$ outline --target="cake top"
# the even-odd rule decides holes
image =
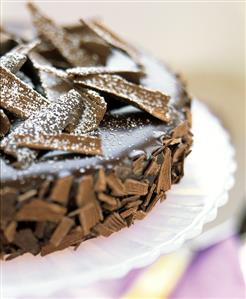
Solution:
[[[57,24],[52,20],[44,15],[32,2],[28,5],[36,35],[33,40],[27,41],[8,33],[1,28],[1,56],[0,61],[1,83],[1,150],[3,154],[4,164],[8,167],[20,169],[28,169],[33,163],[42,160],[43,155],[55,158],[57,152],[64,152],[82,155],[82,157],[93,156],[108,156],[109,149],[104,149],[102,145],[102,137],[105,133],[105,128],[109,131],[121,126],[122,109],[129,109],[122,116],[128,115],[128,123],[125,129],[130,131],[132,127],[139,127],[141,133],[141,125],[151,122],[163,124],[168,129],[173,123],[178,112],[175,108],[175,88],[169,86],[176,84],[175,79],[164,70],[163,81],[166,77],[166,89],[169,93],[159,89],[149,87],[152,77],[151,62],[137,49],[119,37],[98,20],[81,20],[75,25],[65,27]],[[158,75],[158,67],[154,66],[156,79]],[[119,113],[114,112],[115,108],[123,107]],[[138,115],[137,119],[129,115],[133,112]],[[136,112],[145,111],[144,117]]]

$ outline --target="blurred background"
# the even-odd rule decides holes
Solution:
[[[141,46],[168,63],[175,71],[181,73],[188,83],[191,94],[208,104],[211,109],[220,119],[223,125],[229,132],[236,150],[237,168],[235,185],[230,192],[230,199],[228,204],[219,210],[218,218],[207,226],[206,229],[216,226],[233,217],[239,218],[245,205],[245,158],[246,125],[245,120],[246,111],[245,104],[245,1],[182,1],[176,2],[152,1],[35,1],[43,11],[58,22],[65,23],[71,23],[83,17],[99,16],[112,28],[123,37]],[[1,25],[11,29],[19,28],[23,24],[31,24],[30,19],[23,1],[1,1]]]

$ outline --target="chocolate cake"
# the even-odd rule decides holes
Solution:
[[[123,40],[96,19],[82,20],[75,25],[67,26],[59,25],[47,17],[30,2],[28,6],[36,33],[34,39],[28,41],[1,28],[1,56],[0,61],[1,83],[1,131],[1,217],[0,221],[1,257],[5,259],[11,259],[27,252],[44,255],[71,246],[77,247],[83,241],[100,236],[107,237],[123,228],[128,227],[136,220],[141,220],[149,213],[158,201],[163,201],[172,184],[178,183],[184,174],[184,160],[189,153],[192,142],[191,125],[190,98],[180,77],[171,72],[164,64],[143,51],[136,48]]]

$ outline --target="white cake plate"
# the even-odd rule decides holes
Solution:
[[[8,262],[1,262],[1,286],[2,298],[26,298],[45,297],[63,288],[81,287],[101,279],[110,279],[123,276],[130,270],[150,264],[162,254],[167,254],[179,248],[186,241],[197,236],[201,233],[204,224],[216,218],[218,208],[226,203],[228,199],[228,190],[232,187],[234,180],[234,173],[236,166],[234,158],[234,151],[230,143],[228,135],[219,122],[208,110],[204,104],[194,100],[193,105],[193,123],[194,143],[193,150],[185,164],[185,176],[180,184],[173,186],[172,190],[168,192],[166,201],[157,205],[145,219],[137,222],[131,227],[114,234],[108,238],[102,237],[84,242],[76,251],[71,248],[43,257],[38,256],[34,257],[28,254]]]

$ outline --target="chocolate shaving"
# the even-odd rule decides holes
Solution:
[[[180,138],[188,134],[189,128],[188,124],[185,120],[185,122],[183,122],[176,127],[173,131],[172,136],[174,138]]]
[[[45,197],[47,195],[51,182],[52,181],[48,179],[46,180],[42,183],[38,192],[38,198],[42,198],[41,199]]]
[[[24,119],[30,117],[34,113],[40,110],[42,106],[47,106],[49,102],[42,96],[26,84],[19,79],[8,70],[0,66],[0,84],[1,88],[0,99],[1,97],[0,105],[5,109],[13,113],[19,117]]]
[[[114,212],[105,219],[103,223],[106,227],[115,232],[118,231],[123,228],[127,226],[126,220],[122,218],[119,213],[115,212]]]
[[[78,207],[81,207],[78,212],[79,212],[79,218],[85,235],[89,233],[91,228],[97,224],[100,220],[103,220],[103,217],[102,212],[100,206],[97,201],[95,193],[93,189],[93,177],[89,175],[83,177],[79,184],[77,193],[76,198],[76,202]]]
[[[23,250],[25,251],[23,252],[30,252],[35,255],[39,252],[40,248],[39,247],[38,241],[34,235],[31,229],[27,228],[29,229],[23,229],[19,231],[16,235],[14,240],[14,244],[15,244]]]
[[[80,136],[62,133],[60,134],[51,135],[45,134],[41,134],[37,136],[26,134],[15,134],[14,136],[16,145],[19,147],[26,147],[31,149],[40,150],[59,150],[74,153],[84,154],[89,155],[101,155],[102,153],[101,146],[101,142],[100,138],[93,136]]]
[[[104,65],[106,62],[109,55],[111,51],[111,47],[103,40],[94,34],[92,31],[81,24],[72,25],[63,27],[69,34],[72,38],[77,40],[81,47],[85,49],[89,52],[90,52],[94,53],[98,55],[100,59],[100,63]]]
[[[57,179],[51,193],[50,197],[52,200],[65,205],[67,204],[69,196],[69,194],[72,184],[73,180],[73,176],[65,176],[67,177],[62,177]]]
[[[156,188],[156,184],[152,184],[152,185],[143,203],[143,207],[146,208],[148,206],[152,196]]]
[[[157,183],[157,191],[158,195],[161,191],[166,191],[170,189],[171,187],[171,151],[168,147],[166,148],[165,149],[163,155],[163,163],[162,163],[158,178]]]
[[[180,144],[175,150],[173,154],[172,161],[173,159],[173,163],[175,163],[182,159],[185,154],[186,154],[187,146],[186,144]]]
[[[142,202],[142,200],[138,200],[130,202],[125,205],[125,209],[133,208],[134,207],[138,207]]]
[[[98,195],[97,196],[100,201],[106,203],[111,206],[117,208],[119,205],[119,201],[115,197],[108,195],[104,193],[98,193]]]
[[[50,243],[46,245],[41,248],[41,256],[44,256],[55,251],[60,250],[61,250],[70,246],[73,245],[80,243],[83,239],[84,238],[84,234],[83,231],[74,230],[69,233],[69,234],[65,236],[61,242],[57,247]]]
[[[14,51],[15,52],[9,52],[0,58],[0,66],[3,67],[7,69],[12,73],[16,73],[22,66],[26,61],[27,57],[24,55]]]
[[[36,225],[34,233],[36,237],[38,237],[40,239],[44,237],[45,232],[45,228],[47,223],[43,221],[39,222],[37,222]]]
[[[27,56],[26,56],[31,50],[37,46],[38,42],[39,41],[35,41],[28,44],[23,44],[19,45],[6,54],[0,58],[0,66],[5,68],[9,70],[10,72],[15,73],[20,70],[20,69],[27,59]]]
[[[61,97],[59,102],[50,103],[49,106],[40,109],[37,113],[33,114],[25,121],[18,126],[1,142],[1,146],[5,152],[16,157],[20,165],[26,165],[35,159],[38,153],[28,148],[18,148],[18,146],[26,146],[37,149],[43,145],[45,148],[45,142],[52,148],[53,144],[49,144],[50,139],[46,135],[58,133],[66,127],[70,120],[71,111],[79,105],[80,95],[74,90],[70,90],[67,94]],[[69,149],[69,138],[64,147]]]
[[[17,190],[13,188],[7,187],[3,189],[1,189],[0,196],[0,209],[1,215],[0,219],[1,227],[5,228],[9,221],[11,221],[14,217],[16,209],[15,210],[15,205],[17,201]]]
[[[157,162],[157,157],[153,157],[153,158],[150,163],[146,170],[145,169],[144,176],[152,176],[158,174],[160,167],[160,166]]]
[[[125,166],[127,165],[116,165],[115,168],[115,172],[116,176],[122,180],[125,180],[130,175],[132,170],[130,166],[129,168],[129,165]]]
[[[61,220],[66,212],[66,208],[60,206],[60,205],[52,203],[49,203],[39,199],[34,199],[36,200],[33,200],[29,203],[27,203],[20,208],[16,215],[16,220],[21,221],[44,221],[57,222]]]
[[[37,196],[37,190],[33,189],[26,191],[25,193],[18,196],[18,202],[22,202],[34,197],[36,194]]]
[[[43,87],[45,94],[50,101],[56,101],[63,95],[73,88],[71,83],[67,80],[66,79],[66,73],[53,67],[52,66],[49,62],[49,61],[39,54],[34,52],[29,54],[29,57],[33,63],[34,66],[38,71],[42,87]]]
[[[88,202],[95,200],[96,200],[95,192],[93,190],[93,178],[91,175],[87,175],[83,177],[79,183],[76,198],[76,203],[79,208]]]
[[[50,243],[54,245],[55,247],[59,246],[66,235],[67,235],[74,224],[74,221],[71,219],[67,217],[64,217],[60,222],[57,227],[53,234],[52,235],[50,239]]]
[[[0,137],[4,137],[9,131],[11,126],[10,122],[7,116],[1,108],[0,110]]]
[[[149,185],[148,183],[140,182],[136,180],[132,179],[127,179],[124,184],[125,185],[126,193],[126,194],[133,195],[146,195],[148,193],[148,189]]]
[[[168,113],[168,106],[169,96],[164,94],[159,91],[150,90],[142,86],[131,83],[120,77],[116,75],[104,74],[98,75],[92,75],[81,77],[80,84],[113,95],[118,98],[145,111],[159,119],[163,121],[167,122],[171,119]]]
[[[42,14],[38,9],[33,3],[28,3],[28,7],[32,16],[33,23],[37,30],[40,35],[43,36],[50,42],[55,46],[68,62],[75,66],[79,66],[96,65],[98,58],[92,53],[90,53],[84,49],[81,48],[80,45],[76,39],[72,39],[70,35],[61,27],[56,24],[50,19]]]
[[[84,234],[86,235],[90,233],[91,228],[93,228],[99,221],[103,219],[100,208],[99,204],[95,201],[90,201],[92,202],[89,202],[84,206],[80,209],[79,219],[83,229]]]
[[[144,155],[142,155],[139,157],[132,163],[133,167],[133,172],[135,175],[139,175],[142,174],[143,170],[145,166],[144,160],[145,162],[146,156]]]
[[[120,215],[122,218],[126,218],[133,214],[137,211],[137,207],[132,207],[120,213]]]
[[[126,197],[121,200],[121,202],[122,206],[123,206],[129,203],[134,202],[140,198],[140,196],[138,195],[133,195],[135,196]]]
[[[114,232],[118,231],[123,228],[127,226],[127,223],[123,217],[118,213],[115,212],[113,213],[107,217],[103,223],[99,223],[95,226],[93,230],[100,235],[107,237],[111,235]]]
[[[151,201],[146,210],[147,214],[148,213],[151,211],[158,201],[162,199],[164,195],[164,193],[162,190],[160,193],[156,194],[156,195],[152,201]]]
[[[97,129],[106,112],[107,105],[103,97],[93,90],[79,89],[82,99],[81,106],[82,104],[82,114],[80,110],[77,110],[73,116],[73,122],[65,129],[69,132],[75,134],[83,134],[91,131]]]
[[[144,76],[144,72],[140,70],[136,69],[131,69],[127,70],[123,69],[116,69],[107,67],[99,66],[97,67],[79,67],[67,69],[66,72],[71,79],[76,83],[80,83],[80,78],[84,79],[82,78],[85,76],[92,75],[105,74],[109,74],[118,75],[126,79],[131,77],[135,78],[135,81],[140,79],[140,78]]]
[[[13,242],[14,239],[16,234],[17,223],[14,221],[13,221],[9,223],[7,227],[6,227],[4,231],[4,235],[8,242]]]
[[[99,37],[106,42],[112,46],[121,50],[125,52],[131,57],[132,57],[134,61],[140,64],[139,59],[139,54],[137,50],[132,46],[118,36],[109,29],[103,24],[101,22],[95,21],[91,22],[80,19],[81,23],[93,32]]]
[[[105,113],[106,109],[106,103],[102,97],[98,93],[81,88],[76,90],[81,94],[81,101],[77,108],[71,112],[71,120],[65,130],[70,133],[81,134],[85,133],[97,128]],[[30,57],[33,62],[35,67],[38,69],[42,86],[43,87],[47,97],[52,101],[57,101],[59,97],[63,95],[71,89],[73,85],[67,78],[66,72],[57,69],[51,66],[47,60],[40,55],[36,53],[32,53]]]
[[[145,218],[147,214],[147,213],[141,210],[139,210],[135,212],[134,215],[134,219],[141,220]]]
[[[122,182],[115,174],[116,173],[112,172],[106,177],[107,184],[112,191],[112,194],[116,196],[122,196],[126,195],[125,185]]]
[[[98,192],[102,192],[106,191],[107,184],[106,181],[106,177],[105,172],[103,168],[100,168],[98,172],[98,176],[96,182],[94,186],[95,191]]]
[[[106,237],[110,236],[114,231],[113,230],[109,228],[105,225],[101,223],[99,223],[93,228],[93,232],[97,233],[99,235]]]

